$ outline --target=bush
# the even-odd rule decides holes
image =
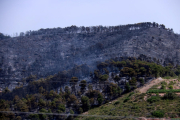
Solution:
[[[153,112],[152,111],[152,115],[156,117],[160,118],[164,117],[164,112],[161,110],[157,110]]]
[[[113,104],[116,105],[120,103],[121,102],[117,101]]]
[[[165,94],[163,98],[164,99],[168,99],[173,100],[176,96],[174,93],[170,92],[169,92]]]
[[[133,92],[131,92],[128,97],[129,97],[135,93]]]
[[[167,89],[160,89],[154,90],[150,89],[152,90],[148,90],[147,93],[165,93],[170,92],[175,93],[176,92],[180,92],[180,89],[171,89],[165,90]]]
[[[161,89],[165,89],[167,88],[163,85],[162,84]]]
[[[167,85],[168,84],[164,81],[160,83],[163,85]]]
[[[171,79],[171,77],[170,76],[167,76],[163,77],[163,79]]]
[[[139,107],[138,106],[134,106],[130,109],[139,109]]]
[[[158,96],[153,96],[150,98],[146,100],[151,103],[156,102],[160,100],[160,97]]]
[[[170,87],[169,85],[169,89],[173,89],[173,88],[172,84]]]
[[[131,99],[128,97],[122,102],[126,102]]]
[[[17,116],[16,119],[17,120],[22,120],[21,116]]]

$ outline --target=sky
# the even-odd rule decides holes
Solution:
[[[98,25],[109,26],[121,25],[138,23],[143,22],[155,22],[160,24],[164,24],[168,28],[172,28],[175,33],[180,33],[180,0],[0,0],[0,31],[1,33],[13,36],[16,33],[25,32],[29,30],[38,30],[42,28],[55,28],[60,27],[62,28],[73,25],[80,26],[94,26]]]

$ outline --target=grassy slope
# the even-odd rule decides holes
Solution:
[[[107,115],[112,116],[112,117],[112,118],[108,117],[97,117],[99,116],[93,117],[88,116],[86,117],[80,117],[77,119],[88,120],[93,120],[97,119],[101,120],[108,119],[119,119],[115,117],[113,117],[113,116],[123,116],[146,117],[155,117],[150,114],[154,111],[159,110],[163,110],[165,113],[164,117],[168,117],[172,118],[179,117],[180,115],[180,99],[178,96],[176,99],[172,100],[162,100],[152,103],[147,102],[146,99],[151,97],[151,94],[147,94],[143,93],[143,94],[138,93],[130,94],[133,92],[125,94],[123,96],[113,101],[111,102],[113,103],[107,103],[99,107],[89,110],[86,114],[91,115]],[[130,99],[126,102],[123,101],[127,98],[129,98]],[[128,118],[123,118],[126,119]]]

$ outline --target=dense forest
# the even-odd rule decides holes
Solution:
[[[1,94],[0,107],[0,111],[13,111],[6,113],[0,113],[0,118],[3,119],[52,119],[74,119],[74,116],[58,115],[50,115],[50,113],[73,114],[79,114],[84,112],[90,109],[101,105],[115,99],[119,97],[123,94],[131,91],[143,85],[151,80],[160,76],[162,77],[169,76],[176,76],[180,75],[180,66],[176,65],[176,66],[169,63],[167,66],[163,66],[157,63],[150,61],[144,60],[142,57],[137,59],[133,57],[123,58],[122,62],[117,59],[113,59],[101,62],[97,65],[97,69],[90,73],[89,78],[90,76],[91,81],[81,80],[75,76],[69,76],[68,73],[72,71],[64,71],[54,75],[43,78],[37,79],[35,75],[32,75],[26,78],[22,79],[22,84],[28,83],[27,87],[20,84],[20,85],[10,92],[7,87]],[[35,114],[26,114],[22,112],[35,112]],[[14,111],[18,111],[23,113],[13,113]],[[46,113],[48,114],[41,114]]]

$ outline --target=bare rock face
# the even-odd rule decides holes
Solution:
[[[159,25],[156,23],[141,23],[129,25],[104,27],[103,26],[89,27],[79,27],[73,26],[65,28],[43,29],[36,31],[29,31],[25,34],[21,34],[21,36],[0,40],[0,66],[1,70],[0,75],[1,79],[12,80],[17,80],[30,75],[46,76],[51,75],[63,70],[67,70],[79,65],[86,64],[91,70],[95,68],[98,61],[105,61],[105,60],[117,57],[137,57],[143,54],[149,58],[149,59],[154,58],[158,59],[161,64],[165,64],[169,62],[175,65],[180,63],[180,36],[173,33],[172,29],[166,29],[164,25]]]

